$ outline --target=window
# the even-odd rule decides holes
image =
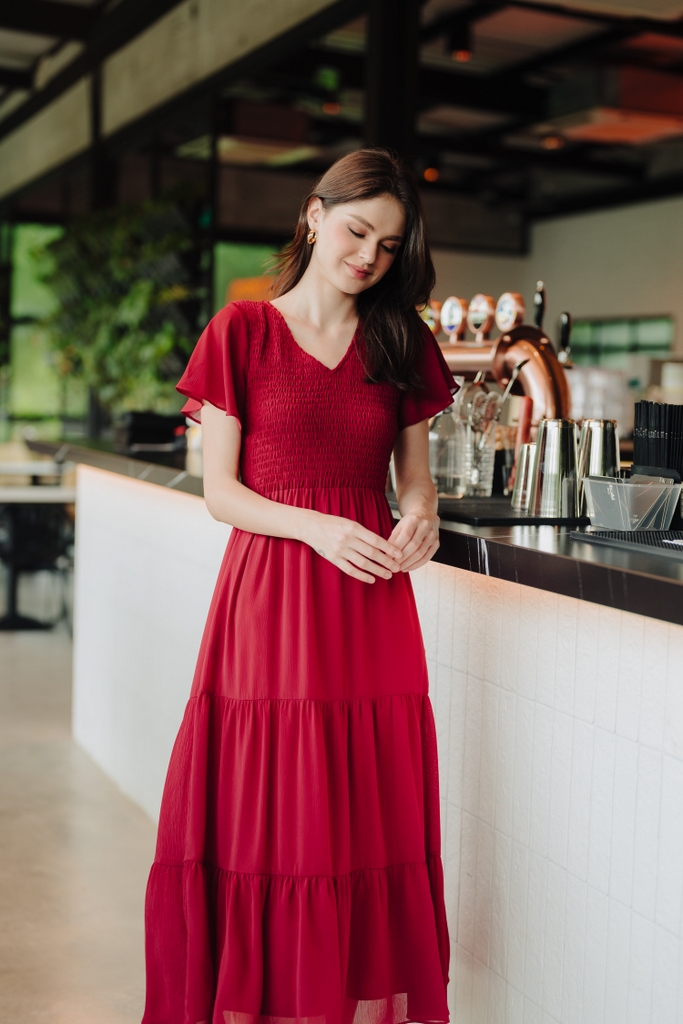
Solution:
[[[632,363],[632,356],[644,356],[650,358],[659,358],[665,356],[672,350],[674,338],[674,322],[672,317],[662,316],[646,318],[583,320],[576,320],[572,332],[572,360],[578,365],[589,365],[628,370]]]

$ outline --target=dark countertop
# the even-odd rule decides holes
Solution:
[[[645,553],[598,548],[569,538],[570,528],[554,526],[471,526],[441,519],[441,545],[434,558],[436,562],[547,591],[674,623],[683,625],[683,562]],[[202,480],[177,469],[111,453],[89,443],[70,444],[30,441],[28,447],[38,453],[88,465],[197,495],[203,496]]]
[[[130,457],[114,453],[110,444],[106,442],[80,441],[76,443],[30,440],[25,443],[31,451],[58,459],[58,461],[79,463],[196,495],[203,497],[203,488],[202,479],[191,475],[178,466],[168,466],[168,456],[164,455],[157,457],[151,454],[148,458]]]
[[[683,625],[683,562],[648,553],[620,551],[571,540],[569,528],[551,526],[473,527],[441,520],[441,544],[434,561],[501,579],[669,622]]]

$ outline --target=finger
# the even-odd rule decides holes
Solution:
[[[358,530],[354,535],[374,547],[378,548],[391,557],[399,556],[402,554],[401,549],[379,535],[358,524]]]
[[[412,572],[426,564],[430,561],[431,556],[426,556],[423,558],[419,559],[415,562],[412,563],[401,570],[404,573]]]
[[[377,576],[387,579],[391,579],[393,575],[393,571],[387,569],[361,554],[360,552],[352,550],[344,557],[350,562],[360,568],[371,572]],[[401,571],[399,567],[396,571]]]
[[[428,553],[432,547],[432,545],[429,541],[425,540],[422,544],[417,547],[414,551],[402,560],[401,569],[404,572],[407,566],[412,566],[417,561]]]
[[[400,543],[403,547],[413,535],[417,525],[405,519],[402,519],[394,530],[390,539],[391,541],[393,538],[394,543]]]
[[[349,549],[351,552],[356,551],[378,564],[383,566],[391,572],[396,572],[400,570],[400,556],[397,558],[391,557],[383,552],[362,541],[357,540],[354,546]],[[348,554],[344,557],[350,557]]]
[[[350,576],[367,583],[374,583],[376,578],[361,571],[345,559],[341,558],[339,561],[338,566],[341,570]]]
[[[426,536],[421,531],[415,535],[404,548],[401,561],[402,567],[406,560],[411,558],[422,548],[425,543],[429,542],[430,538]]]
[[[429,561],[433,556],[438,548],[438,544],[432,548],[432,546],[429,546],[425,549],[418,552],[402,566],[402,572],[412,571]]]

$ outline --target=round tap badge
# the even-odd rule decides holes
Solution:
[[[452,342],[463,335],[467,322],[467,316],[468,308],[466,300],[455,296],[450,296],[442,304],[440,317],[442,327]]]
[[[500,296],[495,311],[495,322],[502,334],[510,331],[519,324],[523,323],[525,314],[525,306],[523,298],[519,293],[507,292]]]
[[[495,317],[495,306],[493,297],[479,293],[473,297],[470,303],[467,318],[468,325],[473,334],[480,336],[486,336],[490,331],[493,326]]]

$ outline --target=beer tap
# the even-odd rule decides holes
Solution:
[[[543,281],[538,281],[537,283],[533,301],[534,311],[534,323],[538,330],[543,331],[543,322],[546,306],[546,294]]]
[[[570,368],[574,365],[570,360],[571,342],[572,318],[570,312],[561,312],[559,319],[559,342],[558,361],[563,365],[565,369]]]

